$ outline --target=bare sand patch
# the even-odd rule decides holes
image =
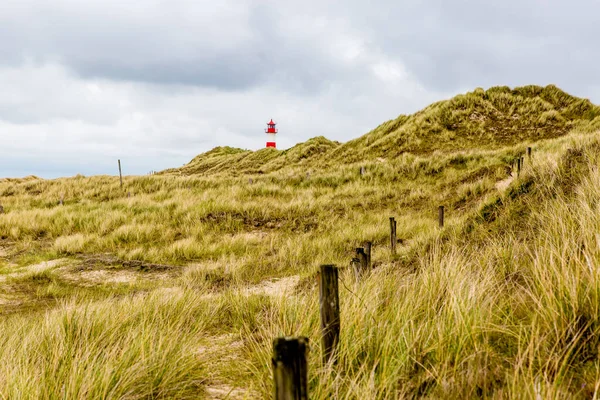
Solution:
[[[264,281],[257,285],[246,288],[243,293],[247,295],[252,295],[256,294],[260,295],[275,296],[273,297],[288,295],[292,294],[300,280],[299,276],[284,277],[286,278],[267,280],[269,281]]]
[[[119,269],[104,269],[100,268],[96,269],[70,269],[61,269],[60,274],[62,278],[83,286],[92,286],[104,284],[134,284],[141,281],[145,281],[164,280],[169,278],[169,275],[164,273],[146,273],[133,270]]]
[[[498,191],[503,191],[514,181],[514,177],[511,176],[506,179],[500,181],[495,184],[496,189],[500,190]]]

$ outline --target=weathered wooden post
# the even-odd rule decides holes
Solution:
[[[361,275],[365,275],[363,274],[367,271],[368,265],[368,257],[366,253],[364,248],[356,248],[356,259],[357,257],[360,263],[360,267]]]
[[[442,228],[444,227],[444,206],[439,206],[438,211],[438,217],[439,227]]]
[[[325,365],[329,363],[337,364],[337,349],[339,341],[340,329],[339,289],[338,286],[338,269],[333,265],[322,265],[320,277],[320,307],[322,338],[323,362]]]
[[[365,175],[366,171],[366,168],[363,166],[361,166],[360,169],[360,175],[361,177]]]
[[[372,269],[371,253],[372,247],[372,242],[368,241],[366,241],[364,247],[367,259],[367,269],[370,270]]]
[[[122,170],[121,166],[121,162],[119,158],[118,162],[119,172],[120,180],[120,184],[121,188],[123,187]]]
[[[61,197],[59,201],[59,205],[63,206],[64,204],[64,192],[63,194],[62,192]]]
[[[273,345],[273,355],[272,359],[274,382],[274,400],[308,400],[308,368],[307,357],[309,340],[305,337],[293,338],[284,337],[275,339]]]
[[[517,160],[517,176],[520,176],[521,168],[521,160],[520,156]]]
[[[527,155],[530,160],[531,158],[532,153],[532,149],[531,147],[527,147]]]
[[[524,167],[524,163],[525,157],[523,156],[521,156],[521,165],[523,169]]]
[[[392,255],[396,253],[396,245],[397,241],[396,230],[396,222],[394,217],[390,217],[390,242]]]

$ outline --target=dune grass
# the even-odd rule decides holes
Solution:
[[[600,183],[600,139],[592,122],[575,128],[567,135],[540,140],[425,154],[404,153],[384,160],[374,159],[312,168],[309,175],[301,162],[266,173],[183,175],[179,171],[144,177],[126,177],[123,190],[115,176],[78,177],[49,180],[32,178],[0,180],[0,269],[0,399],[127,398],[271,398],[271,349],[274,337],[303,335],[311,338],[310,391],[312,399],[481,398],[596,398],[600,383],[599,339]],[[339,265],[342,331],[338,367],[321,367],[317,278],[318,265],[332,263]],[[562,110],[563,119],[579,105],[578,115],[596,118],[586,104],[534,88],[520,89],[522,98],[542,98]],[[359,283],[348,266],[354,249],[366,240],[373,241],[375,269]],[[395,256],[388,251],[388,219],[396,216],[401,244]],[[518,178],[512,164],[530,144],[535,150]],[[297,283],[292,291],[277,291],[277,278],[291,278]],[[446,228],[437,228],[437,205],[447,206]],[[345,145],[322,143],[325,153],[335,151]],[[504,97],[506,89],[495,89],[484,96]],[[37,267],[41,261],[59,259],[58,263]],[[359,166],[366,166],[367,175],[360,177]],[[228,157],[243,154],[230,148]]]

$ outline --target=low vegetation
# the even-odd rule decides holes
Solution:
[[[310,337],[310,398],[596,398],[600,382],[600,273],[599,199],[600,125],[598,107],[551,87],[481,90],[433,105],[419,113],[387,123],[359,139],[341,145],[319,137],[285,152],[269,149],[253,152],[222,147],[200,156],[185,167],[150,176],[125,178],[121,189],[118,177],[102,176],[44,180],[33,177],[0,181],[0,325],[0,398],[271,398],[271,340],[283,335]],[[338,367],[321,367],[317,270],[324,263],[339,265],[342,331]],[[355,248],[367,240],[374,242],[374,270],[358,283],[348,265]],[[396,256],[389,253],[388,217],[396,217],[400,242]],[[518,177],[514,162],[530,145],[534,151]],[[446,205],[446,227],[437,228],[438,205]]]

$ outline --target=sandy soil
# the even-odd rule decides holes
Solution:
[[[514,180],[515,178],[511,176],[506,179],[503,180],[496,183],[495,187],[500,191],[504,191]]]

